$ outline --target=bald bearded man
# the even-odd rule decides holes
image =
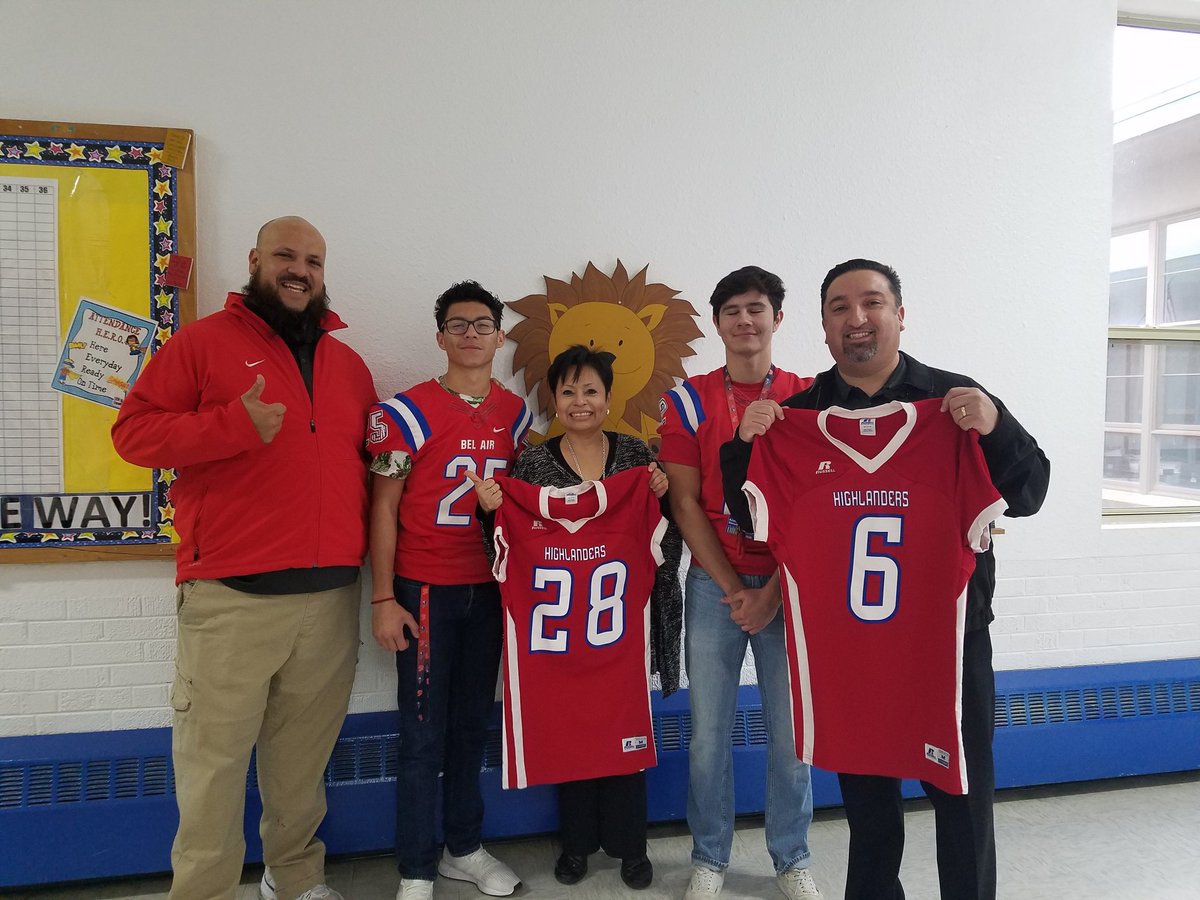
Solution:
[[[173,709],[173,757],[180,825],[172,848],[172,898],[234,898],[244,862],[243,818],[249,754],[257,746],[257,774],[263,809],[260,831],[267,870],[259,889],[264,900],[341,900],[324,882],[324,845],[314,835],[326,812],[323,773],[347,711],[358,646],[359,571],[366,551],[367,491],[364,422],[376,395],[370,375],[359,355],[331,334],[346,326],[330,309],[324,281],[325,243],[319,231],[300,217],[284,217],[264,224],[249,255],[250,280],[241,293],[228,293],[224,309],[186,326],[157,351],[131,390],[112,429],[113,443],[122,457],[139,466],[177,470],[171,493],[177,533],[177,671],[170,698]]]

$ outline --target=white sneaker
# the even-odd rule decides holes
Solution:
[[[714,898],[719,896],[723,887],[724,873],[701,865],[694,865],[690,881],[683,900],[704,900],[704,898]]]
[[[299,896],[296,900],[344,900],[341,894],[323,883],[314,886]],[[277,900],[274,882],[269,867],[266,867],[259,888],[260,897],[264,900]]]
[[[821,895],[808,868],[790,868],[785,870],[777,875],[777,883],[782,893],[790,900],[820,900]]]
[[[432,900],[434,882],[430,880],[416,879],[402,879],[396,895],[396,900]]]
[[[472,853],[462,856],[453,856],[448,853],[444,854],[438,866],[438,873],[445,877],[474,883],[482,893],[492,896],[509,896],[521,884],[520,880],[508,866],[481,847]]]

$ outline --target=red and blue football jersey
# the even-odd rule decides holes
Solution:
[[[749,501],[757,538],[766,541],[780,564],[797,755],[806,762],[836,772],[923,779],[950,793],[963,794],[968,788],[961,733],[962,650],[967,584],[975,565],[974,554],[988,548],[991,521],[1007,507],[990,480],[976,431],[962,431],[934,398],[913,403],[893,402],[869,409],[785,410],[785,418],[757,439],[743,490]]]
[[[397,575],[429,584],[472,584],[493,580],[484,550],[481,526],[476,517],[476,494],[465,473],[472,472],[486,480],[506,471],[524,443],[532,418],[523,400],[494,381],[484,402],[477,408],[442,387],[437,380],[429,380],[372,407],[369,419],[368,450],[373,458],[386,451],[405,451],[413,462],[399,505],[399,523],[394,570]]]
[[[659,462],[684,464],[700,471],[700,503],[708,517],[727,557],[737,573],[747,575],[769,575],[774,573],[777,564],[765,544],[745,538],[732,520],[724,501],[719,452],[722,444],[732,439],[735,427],[731,421],[723,368],[708,373],[691,377],[663,395],[660,405],[660,439]],[[768,398],[781,401],[807,388],[814,379],[800,377],[776,367],[768,394]],[[740,396],[745,385],[734,385],[739,419],[745,405]]]

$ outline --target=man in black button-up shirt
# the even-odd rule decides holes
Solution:
[[[887,265],[858,258],[836,266],[827,274],[821,289],[822,327],[836,366],[818,375],[812,387],[782,402],[759,401],[747,407],[736,437],[722,447],[721,458],[726,502],[743,529],[752,531],[748,504],[741,490],[753,450],[752,440],[783,416],[783,407],[822,410],[834,406],[857,410],[889,402],[940,398],[961,429],[976,429],[993,484],[1008,504],[1007,515],[1016,517],[1036,514],[1046,496],[1050,466],[1043,452],[1003,403],[966,376],[926,366],[898,349],[904,316],[899,276]],[[963,655],[962,728],[969,794],[951,796],[928,784],[923,785],[935,809],[941,898],[991,900],[997,891],[993,813],[994,771],[992,755],[994,684],[989,626],[996,565],[991,548],[976,557],[976,568],[969,582]],[[904,893],[898,877],[904,840],[900,780],[889,777],[840,774],[839,779],[851,834],[846,900],[902,900]]]

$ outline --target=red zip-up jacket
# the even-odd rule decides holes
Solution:
[[[176,468],[177,478],[169,491],[180,541],[177,553],[177,582],[254,574],[290,568],[361,565],[367,549],[367,472],[364,444],[367,410],[377,399],[370,373],[357,352],[327,333],[317,342],[313,365],[313,392],[311,400],[295,358],[285,342],[259,317],[245,307],[243,295],[230,292],[223,310],[184,327],[152,357],[126,398],[111,432],[115,449],[126,461],[150,468]],[[240,398],[263,375],[262,403],[284,403],[286,410],[281,429],[269,445],[262,442]],[[326,332],[346,327],[331,311],[321,322]]]

